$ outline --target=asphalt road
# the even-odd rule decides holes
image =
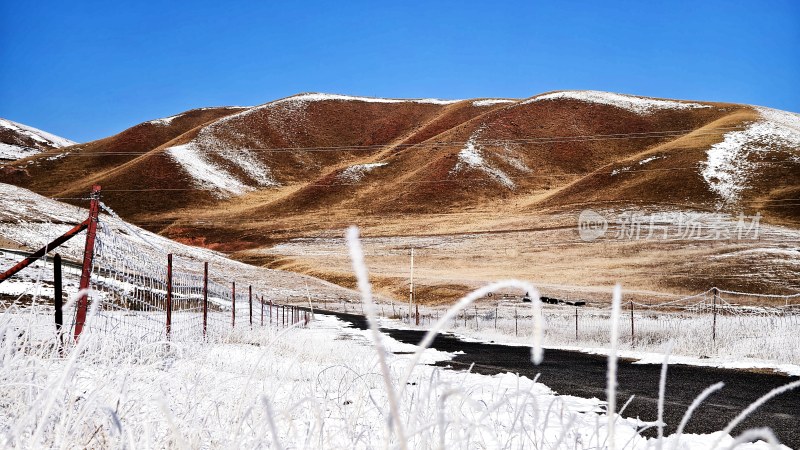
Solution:
[[[452,360],[437,364],[455,369],[466,369],[473,364],[473,372],[489,375],[510,372],[532,378],[540,373],[539,381],[558,393],[587,398],[605,398],[607,360],[605,356],[592,355],[579,352],[547,349],[542,365],[534,366],[530,361],[530,348],[462,341],[450,335],[439,335],[431,346],[438,350],[450,352],[463,351]],[[720,381],[725,382],[725,387],[713,394],[696,410],[686,428],[685,433],[709,433],[721,430],[738,414],[755,400],[775,388],[799,379],[777,374],[670,364],[668,372],[664,418],[668,426],[664,433],[674,432],[683,415],[696,396],[709,386]],[[618,363],[618,404],[622,404],[633,394],[635,398],[623,413],[627,417],[637,417],[645,421],[656,421],[660,371],[660,364],[635,364],[622,360]],[[748,428],[770,427],[781,442],[790,447],[800,450],[800,387],[772,399],[752,414],[733,431],[734,436]],[[425,331],[384,329],[384,333],[404,343],[416,344],[421,341]],[[366,321],[363,316],[325,311],[339,317],[357,328],[366,329]]]

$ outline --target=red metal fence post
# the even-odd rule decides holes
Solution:
[[[167,280],[166,303],[166,335],[168,340],[170,339],[171,329],[171,323],[172,315],[171,317],[172,307],[172,288],[173,290],[172,281],[172,269],[173,255],[168,253],[167,272]]]
[[[232,284],[232,328],[235,328],[235,319],[236,315],[235,310],[236,301],[236,297],[235,280]]]
[[[77,342],[84,326],[88,309],[88,295],[86,291],[90,286],[92,265],[94,254],[94,248],[99,211],[100,185],[94,185],[92,189],[88,221],[83,263],[81,276],[79,284],[79,292],[82,292],[77,303],[77,309],[75,322],[74,337]]]
[[[204,262],[204,270],[203,293],[203,337],[205,340],[207,333],[207,323],[208,301],[208,262]]]

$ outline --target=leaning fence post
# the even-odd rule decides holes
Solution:
[[[249,285],[249,324],[252,328],[253,316],[253,302],[252,289],[252,285]]]
[[[207,323],[208,301],[208,262],[204,262],[204,268],[203,291],[203,338],[206,339],[207,329]]]
[[[716,343],[715,342],[716,336],[716,326],[717,306],[718,290],[716,287],[711,288],[713,293],[712,310],[713,317],[712,322],[712,342]]]
[[[173,276],[172,269],[173,255],[168,253],[167,270],[167,284],[166,307],[166,334],[168,341],[171,333],[172,305],[172,292],[173,288],[172,281]]]
[[[62,270],[62,263],[60,254],[56,253],[53,258],[54,272],[53,276],[54,282],[54,298],[55,320],[55,324],[57,335],[57,341],[60,351],[62,344],[63,312],[62,309],[63,305]]]
[[[236,281],[232,282],[232,319],[232,328],[235,328],[235,320],[236,314],[235,310],[236,300],[236,295],[235,282]]]

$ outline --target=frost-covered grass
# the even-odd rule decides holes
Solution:
[[[112,335],[87,333],[62,355],[57,351],[53,334],[48,338],[39,327],[50,318],[34,308],[0,315],[0,441],[4,447],[31,448],[535,448],[591,449],[608,447],[605,402],[558,395],[533,380],[508,374],[491,377],[421,365],[415,367],[407,384],[402,384],[411,362],[406,354],[416,347],[382,337],[387,350],[388,374],[405,433],[402,440],[395,429],[389,430],[388,393],[379,366],[379,355],[366,332],[344,328],[335,318],[319,316],[309,329],[242,328],[213,342],[161,342],[145,344],[134,340],[117,340]],[[621,417],[615,420],[616,449],[653,448],[656,440],[642,437],[636,428],[649,425]],[[680,439],[681,448],[707,449],[720,437],[723,449],[733,444],[733,437],[718,434],[671,436],[664,440],[667,449]],[[423,352],[422,363],[445,359],[450,355],[430,350]],[[763,442],[739,448],[767,448]]]

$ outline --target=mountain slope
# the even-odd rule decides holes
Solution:
[[[35,190],[46,195],[54,195],[60,192],[69,191],[71,186],[76,186],[75,191],[85,190],[92,182],[87,180],[100,178],[107,171],[115,169],[203,124],[245,109],[240,107],[215,107],[194,109],[171,117],[154,120],[142,123],[110,137],[61,149],[52,150],[0,168],[0,176],[9,182]]]
[[[0,160],[16,160],[31,156],[46,150],[61,148],[76,144],[69,140],[23,124],[0,118]]]
[[[141,124],[106,139],[46,152],[0,166],[0,181],[23,186],[46,196],[82,199],[95,182],[103,186],[103,201],[133,223],[183,242],[227,252],[241,261],[313,275],[346,286],[354,286],[347,253],[325,242],[355,222],[376,245],[369,255],[376,289],[397,298],[408,297],[407,248],[418,248],[419,295],[426,302],[457,298],[469,286],[507,276],[541,281],[567,291],[594,292],[597,298],[607,298],[607,287],[618,281],[635,290],[682,293],[708,289],[711,283],[749,292],[796,292],[797,252],[795,228],[800,227],[800,115],[747,105],[659,99],[592,91],[557,91],[524,99],[418,100],[384,99],[326,94],[301,94],[249,108],[204,108]],[[761,215],[766,241],[616,240],[613,232],[599,243],[586,244],[576,231],[578,213],[589,207],[609,218],[611,231],[630,210],[668,222],[665,229],[680,234],[683,216],[699,218],[710,227],[720,213],[728,226],[736,226],[738,214]]]
[[[150,221],[154,230],[167,227],[183,216],[218,221],[217,215],[235,211],[242,220],[289,214],[300,216],[332,211],[345,222],[351,217],[398,212],[421,214],[477,208],[499,212],[509,207],[520,209],[565,208],[585,202],[671,204],[733,212],[761,207],[772,220],[796,223],[800,217],[796,204],[800,160],[799,115],[745,105],[656,99],[593,91],[557,91],[522,100],[490,99],[452,101],[385,99],[324,94],[301,94],[250,108],[205,108],[141,124],[112,137],[6,165],[0,179],[49,195],[80,197],[94,182],[106,186],[105,200],[131,220]]]

